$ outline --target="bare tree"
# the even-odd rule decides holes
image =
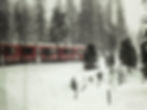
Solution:
[[[81,42],[88,43],[92,43],[94,39],[94,0],[82,0],[81,12],[79,16],[79,24],[80,30],[79,37]]]
[[[116,31],[117,29],[116,35],[118,36],[118,40],[121,41],[122,41],[122,39],[129,37],[129,34],[127,30],[126,22],[124,14],[124,9],[123,9],[121,0],[116,0],[117,6],[118,7],[117,14],[117,24]]]
[[[116,27],[113,23],[112,19],[114,19],[111,17],[117,17],[115,16],[114,16],[114,12],[112,8],[114,7],[114,0],[108,0],[108,1],[107,5],[104,20],[105,18],[104,26],[104,30],[105,34],[104,39],[104,44],[105,44],[104,48],[108,51],[110,50],[111,52],[114,48],[115,50],[116,44],[116,40],[115,42],[116,38],[114,37],[116,37],[115,33],[116,31]]]
[[[104,19],[104,13],[102,9],[102,7],[100,3],[100,1],[96,1],[94,4],[95,8],[94,9],[94,15],[95,13],[94,18],[94,35],[95,33],[94,38],[94,42],[96,46],[99,50],[103,50],[105,39],[105,35],[104,22],[105,22]]]
[[[6,0],[0,0],[0,42],[4,41],[5,43],[8,39],[9,27],[9,16],[8,5],[8,1]]]
[[[15,22],[16,30],[18,34],[19,38],[19,42],[24,43],[25,43],[29,40],[28,37],[28,32],[30,28],[29,27],[29,22],[30,18],[29,20],[29,15],[26,4],[24,3],[21,2],[23,1],[18,1],[16,5],[14,14],[15,18]]]
[[[67,5],[66,9],[67,17],[66,17],[69,33],[68,31],[67,41],[71,43],[73,42],[77,42],[77,32],[78,34],[77,26],[77,22],[78,12],[77,11],[74,3],[73,0],[67,0],[67,4],[66,7]]]
[[[102,8],[100,4],[100,1],[94,0],[82,0],[81,7],[81,11],[79,15],[79,31],[80,29],[79,38],[81,42],[83,42],[87,44],[87,43],[91,43],[95,44],[98,49],[101,49],[105,44],[104,45],[105,38],[104,40],[105,33],[104,24],[105,20],[104,22],[104,16]]]
[[[37,28],[36,32],[38,37],[38,41],[43,42],[49,41],[48,40],[48,39],[45,35],[45,29],[46,31],[45,24],[45,12],[43,4],[43,1],[41,0],[37,0],[36,3],[36,19],[35,19],[37,27],[36,25],[36,30]]]

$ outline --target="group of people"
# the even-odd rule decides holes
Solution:
[[[88,44],[85,50],[83,61],[84,65],[84,69],[88,71],[89,70],[97,69],[97,66],[98,54],[96,50],[96,48],[93,44],[89,44],[89,46]],[[78,91],[79,87],[78,89],[78,84],[75,78],[72,78],[71,81],[70,86],[71,88],[74,92],[75,93],[74,96],[76,99],[78,96]],[[107,67],[110,67],[111,72],[113,72],[112,65],[114,65],[114,59],[112,55],[108,55],[110,56],[107,56],[106,61]],[[104,77],[103,72],[99,72],[101,71],[97,72],[95,75],[96,80],[97,78],[97,82],[101,83],[103,81]],[[89,82],[92,82],[93,78],[90,77],[88,78]]]
[[[98,54],[96,50],[96,48],[93,44],[89,44],[86,48],[85,50],[84,59],[83,57],[84,68],[86,71],[92,70],[96,70],[97,72],[93,74],[89,77],[87,77],[88,80],[87,81],[91,83],[92,82],[96,81],[97,83],[102,84],[102,82],[106,81],[105,78],[105,77],[104,73],[108,73],[109,76],[108,81],[108,85],[114,82],[113,81],[116,71],[117,71],[118,74],[117,78],[119,86],[121,84],[123,84],[125,78],[123,77],[125,77],[122,71],[121,70],[119,71],[115,70],[114,68],[115,62],[116,64],[115,60],[116,60],[114,55],[112,54],[108,54],[107,56],[103,56],[104,58],[104,64],[107,71],[107,72],[100,69],[102,68],[97,65],[97,60],[101,63],[98,58]],[[77,80],[73,77],[70,82],[70,87],[74,94],[75,99],[79,98],[78,97],[79,91],[79,84]],[[111,101],[110,102],[111,97],[110,99],[110,94],[111,94],[109,90],[107,93],[108,95],[108,99],[110,103]],[[96,78],[94,80],[93,76],[94,77]],[[89,71],[91,72],[93,71]],[[91,77],[92,75],[93,77]]]

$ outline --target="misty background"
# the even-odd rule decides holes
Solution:
[[[104,1],[96,0],[53,0],[12,0],[1,0],[1,14],[4,15],[2,19],[6,18],[4,21],[5,28],[2,29],[4,35],[1,36],[1,41],[12,42],[26,42],[37,43],[41,42],[43,43],[48,42],[59,43],[58,40],[62,43],[84,43],[95,42],[98,48],[107,48],[106,43],[109,48],[113,39],[118,43],[123,37],[121,36],[127,37],[131,37],[137,43],[141,25],[141,21],[143,14],[144,16],[145,11],[142,0],[122,0],[124,1],[116,0],[102,0]],[[60,14],[61,14],[60,20],[62,18],[61,22],[63,22],[63,32],[56,32],[61,35],[59,38],[53,38],[52,31],[54,27],[54,22],[59,22],[52,19]],[[87,16],[88,13],[91,16]],[[5,30],[8,31],[9,32],[5,32]],[[61,33],[64,35],[62,37]],[[108,40],[111,39],[112,41]],[[7,35],[4,34],[7,33]]]
[[[147,80],[147,69],[146,28],[146,14],[147,4],[146,0],[0,0],[0,46],[1,46],[0,55],[2,64],[0,67],[0,109],[5,110],[73,110],[82,110],[80,109],[88,110],[92,109],[97,110],[97,109],[104,110],[141,110],[139,109],[146,110],[147,85],[146,78]],[[74,59],[70,60],[66,59],[68,52],[64,51],[62,56],[66,56],[64,60],[58,59],[55,62],[49,61],[45,63],[37,60],[38,57],[42,57],[38,51],[40,46],[44,46],[47,44],[53,44],[53,48],[60,49],[60,44],[65,48],[71,47],[79,49],[77,44],[81,44],[87,49],[75,54],[82,54],[84,57],[78,61]],[[35,63],[28,59],[28,63],[20,62],[23,58],[16,64],[14,58],[23,56],[22,52],[18,57],[17,55],[20,51],[13,47],[16,43],[21,48],[22,44],[28,45],[33,44],[36,50],[33,56],[35,59]],[[11,50],[10,55],[5,55],[3,49],[6,49],[1,44],[8,44],[10,49],[8,51],[14,48],[16,52]],[[10,57],[10,63],[12,60],[12,65],[5,63],[5,58],[7,61],[7,56]],[[54,54],[60,56],[59,52],[56,49]],[[87,70],[88,66],[92,67],[92,70]],[[74,55],[70,49],[69,54]]]

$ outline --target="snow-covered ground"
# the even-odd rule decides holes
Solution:
[[[4,67],[0,67],[0,110],[147,110],[147,84],[142,82],[141,75],[136,71],[132,74],[126,76],[124,85],[118,85],[118,77],[116,72],[111,78],[104,65],[101,65],[101,69],[91,70],[92,71],[87,71],[83,69],[83,64],[80,62],[63,62],[65,63],[32,64],[12,66]],[[78,84],[79,90],[78,88],[79,93],[77,99],[74,98],[74,93],[70,87],[70,82],[72,78],[75,78]],[[102,83],[97,82],[96,74],[100,71],[103,71],[104,79]],[[110,92],[112,96],[111,99],[111,104],[108,103],[108,92]]]

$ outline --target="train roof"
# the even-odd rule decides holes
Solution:
[[[79,44],[63,44],[59,43],[61,44],[47,43],[19,43],[15,42],[11,43],[7,42],[0,42],[0,44],[5,45],[19,45],[26,46],[24,45],[31,46],[52,46],[65,47],[74,47],[81,48],[85,48],[85,45]]]

